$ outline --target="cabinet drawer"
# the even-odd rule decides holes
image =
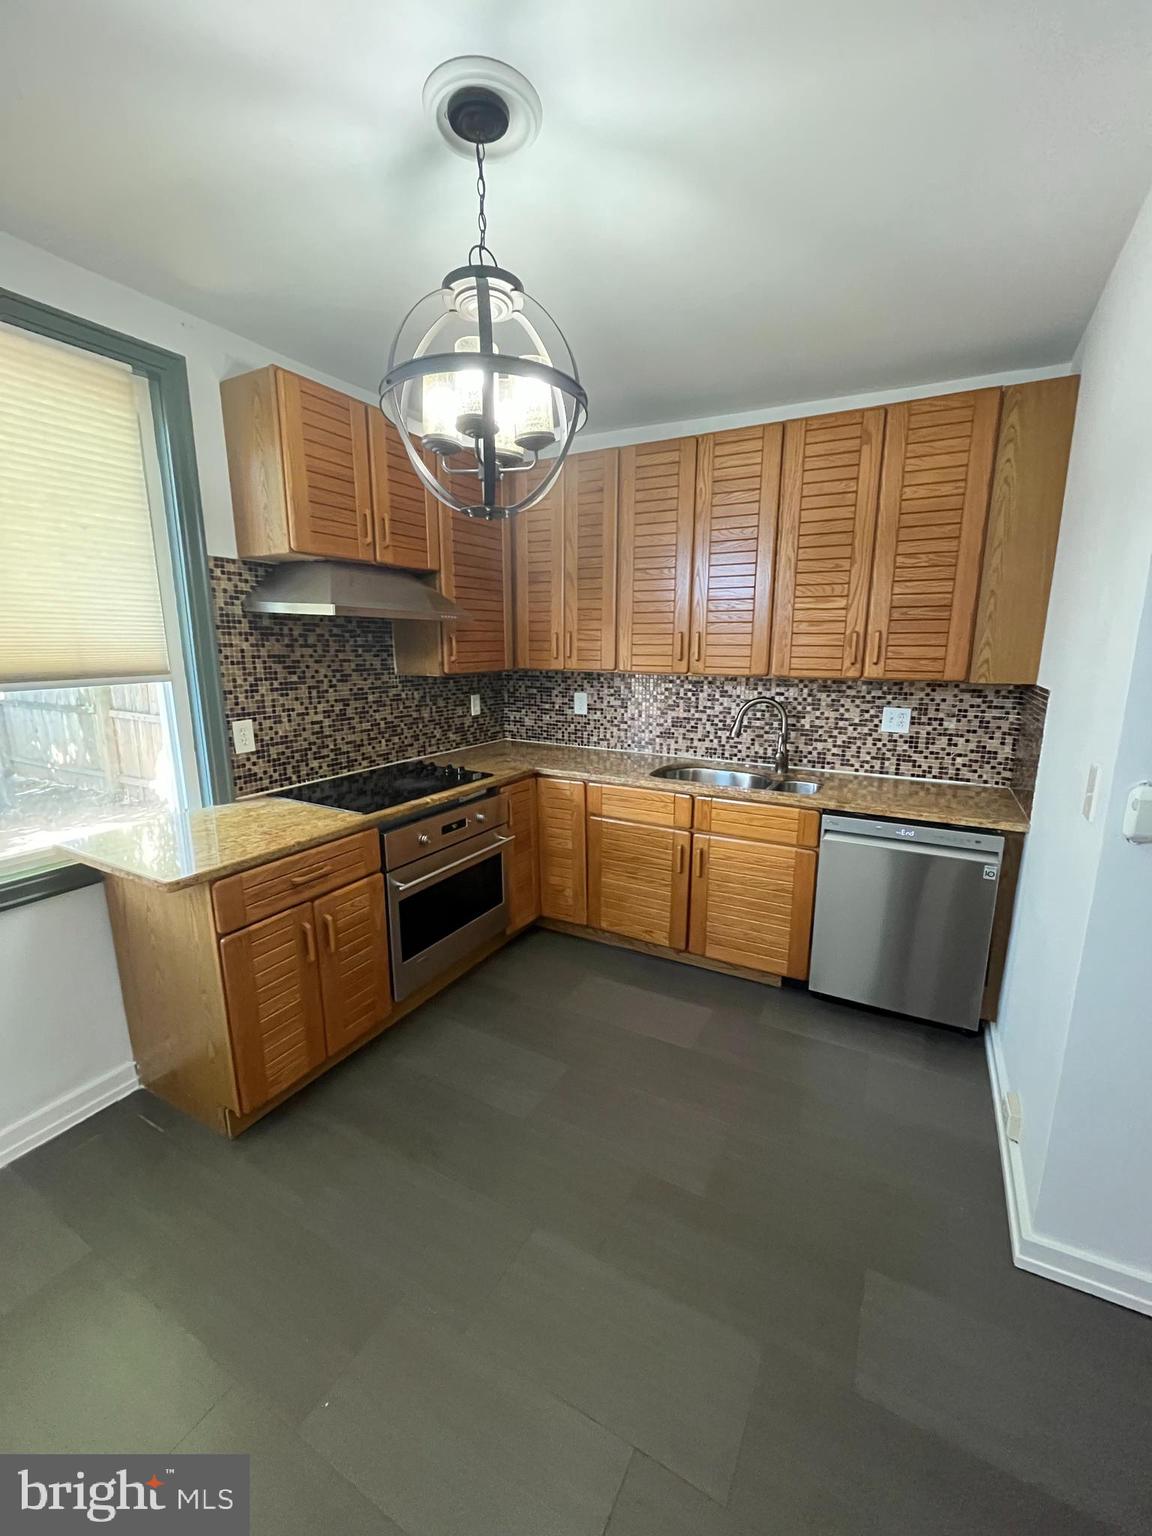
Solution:
[[[372,829],[297,853],[220,880],[211,889],[217,932],[227,933],[290,908],[306,900],[361,879],[380,868],[379,834]]]
[[[691,796],[660,790],[609,785],[591,784],[587,790],[589,815],[647,825],[684,829],[691,828]]]
[[[695,801],[695,827],[697,831],[797,847],[817,848],[820,818],[818,812],[791,806],[765,804],[700,796]]]

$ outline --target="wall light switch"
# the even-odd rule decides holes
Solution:
[[[588,692],[578,691],[573,694],[573,712],[577,715],[588,715]]]
[[[1084,819],[1089,822],[1093,821],[1096,807],[1096,800],[1100,769],[1098,764],[1091,764],[1088,771],[1082,805],[1082,814]]]
[[[234,749],[237,754],[251,753],[255,751],[254,723],[251,719],[233,720],[231,726]]]
[[[884,732],[900,733],[905,734],[909,732],[910,726],[911,712],[910,708],[890,707],[884,707],[882,716],[881,729]]]
[[[480,715],[482,711],[481,696],[475,692],[470,695],[470,710],[471,716],[475,717]]]

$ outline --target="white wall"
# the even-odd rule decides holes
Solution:
[[[135,1079],[102,888],[96,886],[0,914],[0,1164],[131,1089]],[[275,361],[298,368],[291,360],[0,233],[0,286],[186,356],[208,553],[236,555],[218,386],[221,378]]]
[[[1024,1243],[1062,1253],[1069,1276],[1111,1266],[1136,1272],[1117,1284],[1152,1301],[1152,1119],[1136,1095],[1152,1078],[1152,946],[1137,925],[1152,913],[1152,848],[1132,848],[1118,834],[1123,798],[1132,781],[1152,774],[1149,578],[1152,540],[1152,203],[1149,198],[1110,278],[1082,345],[1079,404],[1041,673],[1051,697],[994,1050],[1001,1087],[1020,1094],[1024,1133],[1008,1167]],[[1080,813],[1088,772],[1094,763],[1100,771],[1095,819],[1087,822]]]
[[[0,914],[0,1166],[131,1089],[135,1078],[102,886],[93,886]]]

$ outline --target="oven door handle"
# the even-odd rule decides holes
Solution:
[[[396,894],[403,894],[436,883],[450,873],[476,863],[499,852],[505,847],[515,842],[515,835],[496,836],[482,849],[464,858],[452,862],[429,874],[407,882],[401,882],[389,875],[389,882]]]

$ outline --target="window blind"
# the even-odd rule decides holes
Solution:
[[[137,405],[139,382],[126,366],[0,326],[0,687],[167,676],[169,668]]]

